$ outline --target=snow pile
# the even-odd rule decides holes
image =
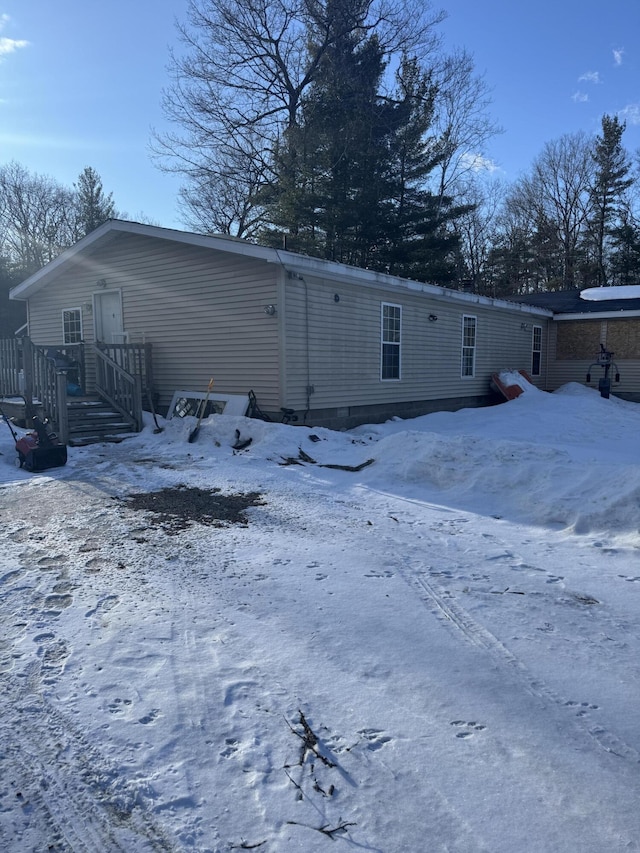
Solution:
[[[534,390],[492,408],[444,412],[341,432],[221,416],[207,418],[195,443],[186,441],[196,419],[166,421],[157,435],[150,415],[142,434],[116,445],[70,448],[68,466],[35,476],[14,468],[10,431],[0,423],[0,839],[6,853],[40,850],[219,853],[252,848],[270,853],[324,853],[331,844],[383,853],[426,850],[477,853],[639,850],[640,738],[637,722],[640,676],[640,531],[640,408],[571,383],[552,395]],[[174,525],[170,534],[155,515],[121,499],[158,490],[179,492],[182,509],[209,489],[219,498],[255,495],[239,523]]]
[[[501,371],[499,374],[499,378],[505,387],[515,386],[519,387],[524,391],[531,393],[542,393],[537,387],[530,382],[528,380],[523,374],[516,370],[510,370],[508,371]]]

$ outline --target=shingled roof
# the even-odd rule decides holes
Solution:
[[[556,314],[599,314],[617,312],[640,312],[640,298],[601,300],[593,301],[582,299],[580,295],[581,290],[577,290],[541,292],[524,296],[510,297],[515,302],[546,308]]]

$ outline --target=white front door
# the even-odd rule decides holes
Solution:
[[[125,336],[123,325],[121,294],[119,290],[113,290],[94,294],[95,314],[95,332],[96,340],[105,343],[125,343]]]

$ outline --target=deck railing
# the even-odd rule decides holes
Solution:
[[[143,388],[151,388],[153,384],[151,354],[151,344],[114,344],[98,343],[96,349],[103,353],[127,373],[132,376],[139,376]]]
[[[87,360],[95,361],[95,391],[107,401],[131,424],[132,430],[142,430],[142,389],[152,387],[151,344],[99,344],[95,346],[84,344],[61,346],[36,346],[27,336],[19,338],[0,340],[0,397],[23,397],[25,402],[25,417],[30,420],[38,411],[51,422],[63,442],[68,441],[68,422],[67,418],[68,386],[75,385],[90,395],[94,389],[87,387]]]
[[[24,392],[25,381],[22,339],[18,338],[0,340],[0,397],[11,397],[22,396]]]
[[[140,431],[142,427],[142,377],[138,375],[132,375],[108,355],[106,347],[96,347],[96,389],[100,396],[107,401],[126,419],[130,422],[132,431]]]

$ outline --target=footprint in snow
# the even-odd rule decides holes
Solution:
[[[229,758],[238,752],[240,742],[233,738],[226,738],[225,741],[226,746],[220,753],[221,757]]]
[[[359,731],[358,734],[367,741],[367,748],[372,751],[375,751],[381,748],[386,744],[392,741],[391,737],[385,735],[383,731],[371,728],[373,729],[364,729]]]
[[[576,716],[581,717],[587,717],[588,711],[600,709],[598,705],[585,702],[580,702],[569,700],[564,702],[564,706],[576,710]]]
[[[152,709],[149,713],[140,718],[139,718],[138,722],[144,725],[148,725],[156,720],[160,714],[160,709]]]
[[[63,594],[51,594],[46,597],[44,601],[44,608],[48,615],[55,616],[60,614],[62,610],[70,606],[73,602],[73,596],[69,594],[65,593]]]
[[[475,721],[454,720],[449,725],[462,729],[457,732],[455,736],[460,739],[465,739],[471,737],[476,733],[485,730],[486,726]]]
[[[92,616],[107,612],[112,609],[118,604],[120,599],[117,595],[106,595],[97,602],[96,606],[85,613],[85,617],[92,617]]]

